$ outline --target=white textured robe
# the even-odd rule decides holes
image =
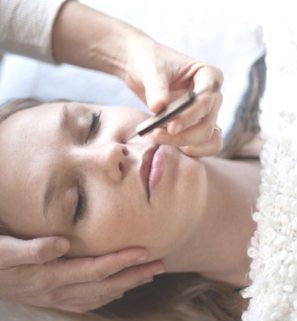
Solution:
[[[261,155],[261,161],[263,165],[262,178],[260,189],[261,194],[258,200],[258,211],[252,215],[258,226],[247,253],[252,259],[250,274],[253,284],[242,292],[243,297],[251,298],[248,309],[241,318],[245,321],[297,321],[297,315],[297,36],[296,1],[272,1],[265,7],[260,16],[260,23],[263,28],[267,51],[267,86],[262,105],[262,136],[267,140]]]

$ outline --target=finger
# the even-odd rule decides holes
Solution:
[[[168,105],[170,96],[169,93],[169,85],[166,73],[162,72],[158,73],[152,72],[146,78],[144,83],[145,87],[145,91],[147,106],[152,112],[157,113],[161,111],[164,107]]]
[[[155,261],[145,265],[141,265],[130,268],[122,271],[116,274],[105,280],[105,296],[110,296],[116,293],[123,293],[129,290],[152,281],[155,275],[159,275],[165,273],[165,266],[163,262],[159,261]]]
[[[216,114],[222,103],[223,97],[220,91],[221,86],[223,82],[223,75],[220,69],[210,65],[204,65],[194,76],[194,92],[199,92],[207,88],[209,89],[207,92],[196,98],[196,103],[177,117],[171,121],[168,125],[168,134],[175,135],[179,133],[197,123],[209,113],[210,113],[213,108],[216,107]]]
[[[167,133],[167,128],[158,128],[153,131],[152,136],[154,141],[158,144],[165,144],[179,147],[186,146],[203,144],[211,139],[216,122],[218,110],[220,105],[220,99],[218,103],[215,101],[214,105],[211,111],[207,116],[200,120],[200,122],[187,129],[183,131],[179,134],[172,136]]]
[[[80,313],[85,313],[89,311],[97,309],[114,301],[117,298],[109,298],[102,301],[100,300],[97,302],[95,302],[87,304],[69,304],[65,303],[57,305],[54,308],[65,311]]]
[[[79,297],[74,297],[63,299],[59,291],[53,291],[45,295],[33,296],[30,297],[24,296],[21,301],[24,304],[32,305],[40,307],[44,307],[51,308],[61,306],[89,305],[96,303],[97,308],[103,305],[108,301],[112,301],[123,296],[124,292],[119,292],[115,293],[111,296],[97,295],[98,287],[100,288],[100,284],[96,283],[97,291],[93,292],[94,294],[90,296],[82,296],[78,293],[72,293],[72,295],[76,295]]]
[[[210,65],[205,65],[197,71],[193,78],[194,80],[194,92],[198,92],[207,88],[209,89],[207,92],[196,98],[196,103],[177,117],[170,122],[168,126],[168,134],[175,135],[190,127],[194,124],[198,122],[209,113],[212,109],[215,102],[221,107],[222,101],[222,95],[220,91],[221,86],[223,81],[223,75],[220,69]]]
[[[182,113],[178,116],[171,120],[167,126],[167,130],[170,135],[176,135],[189,128],[196,124],[210,112],[215,108],[216,112],[217,112],[222,103],[222,96],[220,92],[216,93],[217,94],[211,93],[205,93],[197,99],[196,103]]]
[[[101,306],[105,303],[104,302],[111,300],[114,300],[123,296],[124,293],[122,292],[117,292],[119,293],[114,293],[112,296],[108,297],[103,296],[99,295],[100,296],[82,297],[69,299],[55,302],[50,305],[51,306],[53,307],[59,305],[87,305],[95,303],[101,303],[100,307]],[[48,305],[43,305],[46,306],[50,306]]]
[[[68,240],[64,238],[60,237],[49,237],[39,238],[31,240],[22,240],[15,238],[7,236],[0,236],[0,268],[10,268],[16,266],[30,264],[41,264],[55,259],[65,254],[69,249],[70,245]]]
[[[222,71],[218,68],[214,66],[210,65],[205,65],[195,74],[194,79],[194,91],[197,92],[206,88],[208,88],[214,92],[220,91],[220,89],[223,83],[224,79],[224,77]]]
[[[54,291],[59,288],[72,284],[94,282],[103,280],[110,275],[133,265],[142,263],[147,259],[148,255],[147,250],[140,248],[136,248],[132,249],[129,249],[116,253],[96,258],[59,259],[49,262],[45,265],[39,265],[38,275],[36,277],[36,270],[32,270],[32,266],[27,266],[27,274],[29,274],[32,281],[30,289],[27,293],[33,292],[40,294],[40,299],[48,297],[47,293]]]
[[[147,282],[152,281],[154,275],[164,273],[165,269],[164,265],[160,260],[142,265],[131,267],[113,275],[99,282],[92,282],[81,284],[74,284],[60,288],[48,295],[48,299],[51,305],[61,302],[67,302],[69,304],[83,304],[93,302],[94,299],[99,298],[103,299],[112,297],[115,298],[128,290],[136,287]]]
[[[148,256],[147,250],[140,248],[133,248],[131,249],[127,249],[119,252],[106,255],[100,257],[68,259],[69,260],[59,260],[49,265],[47,273],[51,274],[51,279],[55,282],[52,286],[61,286],[69,284],[91,282],[101,281],[111,275],[131,266],[143,263],[147,260]]]
[[[221,132],[215,129],[212,137],[209,141],[205,143],[200,145],[196,145],[180,147],[180,150],[185,154],[189,156],[193,156],[201,158],[202,157],[212,156],[216,155],[220,153],[223,147],[223,141],[222,137]]]

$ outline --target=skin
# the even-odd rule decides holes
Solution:
[[[162,259],[168,272],[180,272],[191,271],[198,272],[207,277],[239,287],[247,285],[249,281],[247,277],[250,262],[245,253],[255,227],[250,214],[254,211],[258,192],[260,167],[258,163],[236,162],[210,158],[202,159],[187,156],[176,147],[160,145],[158,152],[162,154],[165,162],[165,169],[159,184],[148,193],[139,173],[142,157],[145,151],[155,145],[151,137],[136,137],[126,144],[122,142],[134,132],[136,125],[147,118],[146,114],[131,109],[106,107],[76,103],[53,103],[17,112],[0,125],[0,139],[1,151],[0,170],[3,175],[0,185],[0,214],[17,236],[27,238],[55,235],[65,236],[71,241],[68,256],[99,256],[130,247],[140,246],[148,250],[150,261]],[[75,224],[73,219],[82,186],[85,191],[86,199],[85,213]],[[44,196],[49,182],[54,182],[54,190],[48,210],[44,216]],[[93,118],[101,112],[96,131],[89,133]],[[61,131],[60,124],[66,109],[68,114],[66,124]]]
[[[150,137],[141,138],[137,137],[126,145],[121,142],[132,133],[136,125],[148,117],[146,114],[123,108],[113,108],[91,105],[55,103],[21,111],[10,117],[1,127],[1,143],[3,156],[0,169],[5,176],[1,187],[2,193],[1,198],[6,200],[1,206],[1,212],[6,213],[5,219],[16,235],[26,238],[54,235],[66,236],[72,242],[68,256],[93,256],[106,254],[130,247],[137,246],[145,247],[151,254],[151,260],[166,256],[187,240],[191,227],[190,222],[199,220],[198,212],[204,207],[205,183],[205,172],[200,160],[186,156],[175,147],[161,145],[160,149],[165,158],[166,166],[162,180],[152,193],[149,202],[147,191],[142,182],[139,172],[142,156],[147,149],[155,144]],[[78,200],[78,186],[84,187],[86,195],[86,210],[83,218],[74,225],[73,218]],[[43,199],[46,187],[54,179],[55,192],[45,215]],[[93,112],[96,116],[102,110],[96,133],[89,135]],[[59,129],[62,114],[66,107],[68,114],[68,121],[63,131]],[[129,123],[123,122],[125,116]],[[200,196],[197,202],[197,191]],[[121,162],[122,170],[118,169]]]

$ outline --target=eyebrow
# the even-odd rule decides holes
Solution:
[[[63,106],[62,111],[60,115],[60,125],[59,127],[62,132],[66,132],[68,130],[69,124],[69,115],[68,104],[65,103]]]
[[[55,192],[55,190],[54,177],[51,177],[51,178],[48,183],[46,189],[46,191],[44,195],[44,201],[43,212],[45,217],[47,217],[49,207],[50,203],[54,200],[53,199]]]
[[[47,217],[48,211],[50,205],[53,200],[55,192],[55,183],[54,176],[52,175],[47,184],[45,191],[43,203],[43,212],[45,217]],[[62,109],[60,114],[60,118],[59,127],[61,132],[65,132],[68,130],[69,126],[69,115],[68,104],[65,103]]]

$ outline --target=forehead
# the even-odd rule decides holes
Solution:
[[[44,161],[50,150],[49,145],[55,143],[51,140],[52,134],[58,124],[54,117],[53,108],[51,116],[46,105],[19,111],[8,118],[0,125],[0,149],[1,153],[0,164],[0,171],[1,175],[0,184],[0,212],[5,213],[9,225],[13,225],[17,230],[17,225],[28,224],[32,224],[26,214],[29,210],[32,214],[39,213],[36,217],[40,216],[41,207],[40,199],[45,185],[46,173],[44,169]],[[44,144],[45,139],[50,144]]]
[[[51,143],[53,137],[52,133],[57,129],[57,117],[54,117],[54,107],[51,113],[47,105],[22,110],[12,115],[0,125],[0,142],[1,154],[2,156],[0,161],[1,169],[1,173],[5,172],[12,173],[15,167],[25,168],[29,165],[38,163],[42,154],[41,151],[47,147],[44,146]]]

